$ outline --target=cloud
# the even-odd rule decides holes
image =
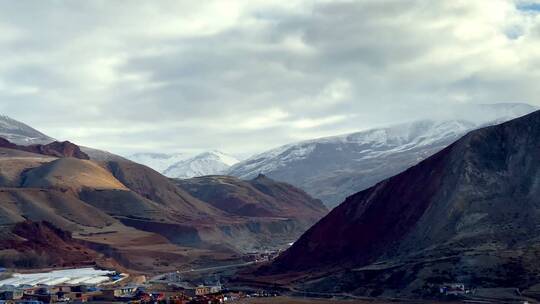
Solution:
[[[370,126],[405,121],[424,115],[425,109],[463,103],[525,102],[538,105],[540,20],[533,2],[502,0],[459,1],[397,0],[335,1],[262,1],[114,1],[62,2],[22,1],[0,4],[0,87],[0,112],[26,122],[55,137],[125,154],[141,150],[180,151],[218,148],[234,153],[251,153],[296,140],[363,129]]]

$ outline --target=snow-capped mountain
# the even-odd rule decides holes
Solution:
[[[0,137],[4,138],[15,144],[29,146],[27,145],[46,144],[56,141],[56,139],[46,135],[24,123],[21,122],[4,115],[0,115]],[[94,160],[104,161],[109,160],[123,160],[123,158],[119,156],[106,151],[96,149],[82,146],[79,146],[81,150]]]
[[[192,157],[192,155],[181,153],[166,154],[164,153],[137,153],[126,157],[130,160],[147,166],[161,173],[162,173],[171,166],[175,164],[188,158]]]
[[[22,145],[43,144],[47,144],[56,140],[23,123],[13,119],[7,116],[0,115],[0,137],[4,138],[15,144]]]
[[[194,155],[186,153],[165,154],[161,153],[138,153],[127,157],[131,160],[145,165],[171,178],[188,178],[209,175],[221,174],[228,170],[233,165],[239,162],[237,158],[217,150],[214,150]]]
[[[530,113],[537,108],[524,104],[495,104],[493,105],[474,105],[464,106],[443,118],[421,120],[339,136],[329,137],[295,143],[279,147],[252,157],[233,166],[227,173],[231,175],[246,179],[252,178],[262,173],[274,179],[290,183],[303,189],[311,195],[324,201],[331,208],[340,203],[350,194],[358,192],[402,171],[444,148],[468,132],[481,127],[498,123]]]
[[[218,151],[209,151],[181,161],[171,166],[164,171],[163,174],[169,177],[176,178],[187,178],[221,174],[225,172],[233,165],[240,161],[234,157]]]

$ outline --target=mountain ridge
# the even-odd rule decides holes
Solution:
[[[188,178],[209,175],[214,175],[226,172],[230,167],[239,162],[236,158],[216,150],[204,152],[187,159],[178,162],[168,167],[163,173],[165,175],[172,178]]]
[[[483,118],[479,118],[475,121],[456,119],[438,121],[427,119],[404,123],[388,127],[371,129],[359,132],[298,142],[282,146],[251,157],[235,165],[228,170],[227,174],[246,179],[252,178],[262,173],[274,179],[290,183],[304,190],[314,197],[323,200],[327,206],[333,207],[344,200],[348,195],[369,187],[384,179],[402,171],[444,148],[471,130],[494,124],[532,112],[536,108],[525,104],[493,104],[495,105],[473,107],[469,114],[486,112]],[[487,109],[492,109],[490,113]]]
[[[223,173],[233,165],[240,161],[232,156],[217,150],[210,150],[198,154],[186,153],[174,153],[170,154],[162,153],[137,153],[126,157],[135,162],[143,164],[171,178],[189,178],[208,175],[218,175]]]
[[[24,123],[5,115],[0,115],[0,137],[5,139],[12,143],[22,146],[42,145],[45,146],[59,141],[35,129]],[[116,160],[126,160],[125,158],[106,151],[91,148],[83,146],[79,146],[80,151],[92,159],[97,161]]]
[[[71,157],[88,160],[90,157],[80,149],[80,147],[68,141],[61,142],[55,141],[45,144],[17,145],[2,137],[0,137],[0,147],[15,150],[38,154],[55,157]]]
[[[525,116],[497,125],[483,128],[470,132],[454,143],[403,172],[349,197],[309,230],[270,265],[259,269],[257,275],[282,278],[281,284],[300,284],[309,290],[350,292],[361,295],[425,295],[430,292],[429,285],[460,281],[472,286],[529,288],[540,282],[536,275],[540,266],[534,262],[540,254],[540,243],[537,238],[540,228],[537,224],[540,217],[540,164],[536,158],[540,149],[540,110]]]
[[[229,213],[241,216],[258,217],[279,217],[283,214],[288,214],[290,217],[297,218],[312,224],[326,214],[327,210],[323,204],[318,200],[312,198],[301,190],[284,183],[275,181],[263,176],[259,176],[254,179],[245,181],[231,176],[220,176],[215,175],[211,176],[196,177],[189,179],[174,179],[174,183],[196,197],[213,205],[213,206]]]
[[[9,141],[19,145],[47,144],[56,140],[44,134],[33,128],[28,125],[4,115],[0,115],[0,137],[6,138]]]
[[[0,148],[0,209],[0,241],[14,246],[15,253],[8,248],[0,248],[0,261],[18,261],[26,259],[27,253],[19,251],[27,247],[27,243],[19,243],[15,235],[8,233],[8,229],[22,222],[39,223],[46,222],[63,232],[72,234],[74,239],[82,241],[85,247],[110,255],[123,266],[138,271],[169,271],[193,263],[208,263],[213,260],[237,260],[242,253],[257,250],[277,250],[295,239],[325,213],[321,213],[307,221],[286,209],[281,209],[271,216],[249,217],[226,212],[194,197],[176,185],[168,178],[148,167],[127,160],[117,159],[101,161],[75,158],[72,151],[81,151],[77,145],[69,143],[53,143],[45,145],[20,146],[0,140],[6,144]],[[47,266],[48,261],[83,263],[83,261],[60,256],[55,259],[51,257],[41,261],[41,266]],[[161,257],[163,264],[156,265],[150,257]],[[52,148],[63,148],[50,154]],[[251,196],[250,201],[259,199]],[[68,254],[66,250],[58,254]],[[69,148],[63,153],[66,144]]]

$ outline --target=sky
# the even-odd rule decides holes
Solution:
[[[356,131],[430,115],[431,110],[471,103],[522,102],[540,106],[540,4],[534,1],[490,0],[415,0],[309,1],[297,0],[275,1],[165,1],[55,1],[0,1],[0,113],[24,122],[53,137],[125,155],[137,152],[193,152],[214,149],[246,155],[295,141]]]

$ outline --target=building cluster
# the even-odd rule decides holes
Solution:
[[[448,284],[444,284],[439,287],[439,292],[444,295],[447,296],[462,296],[467,295],[471,293],[471,290],[467,288],[466,287],[464,283],[446,283]]]
[[[0,304],[32,304],[47,303],[70,302],[86,302],[94,298],[103,294],[103,290],[97,286],[104,286],[118,284],[127,278],[129,275],[106,270],[101,270],[90,268],[80,268],[76,269],[64,269],[47,272],[24,274],[14,274],[0,281]]]
[[[0,303],[5,304],[36,304],[59,303],[74,303],[97,302],[112,303],[110,302],[139,303],[190,303],[191,299],[182,293],[176,292],[170,292],[166,293],[160,292],[146,292],[144,287],[134,286],[102,287],[90,287],[82,285],[72,286],[62,285],[56,286],[38,286],[30,288],[21,287],[15,288],[4,288],[0,292]]]
[[[0,287],[0,303],[11,304],[51,303],[64,302],[86,302],[97,294],[97,289],[83,285],[75,285],[71,286],[65,285],[55,285],[51,286],[45,285],[38,285],[36,286],[19,286],[21,287],[6,286]]]
[[[83,285],[59,285],[51,286],[40,285],[31,287],[18,287],[6,286],[0,287],[0,304],[35,304],[100,302],[105,303],[163,303],[186,304],[196,304],[233,303],[243,298],[258,297],[269,297],[277,295],[263,292],[256,292],[250,293],[226,291],[207,286],[203,286],[197,287],[194,291],[195,293],[186,292],[186,290],[167,290],[161,291],[157,288],[153,286],[137,286],[133,285],[112,287],[91,287]]]
[[[60,270],[50,272],[27,274],[14,274],[0,281],[0,304],[33,304],[98,302],[107,303],[165,303],[186,304],[233,303],[243,298],[273,295],[261,292],[248,293],[242,292],[232,292],[224,289],[219,281],[203,281],[198,284],[184,282],[178,273],[172,278],[172,274],[162,277],[170,283],[162,282],[154,283],[136,279],[125,274],[118,273],[113,271],[97,270],[89,268]],[[183,282],[181,284],[170,284],[171,281]]]
[[[264,262],[271,261],[277,257],[282,251],[283,250],[267,250],[263,251],[257,251],[249,252],[244,255],[244,259],[249,261],[258,262]]]

